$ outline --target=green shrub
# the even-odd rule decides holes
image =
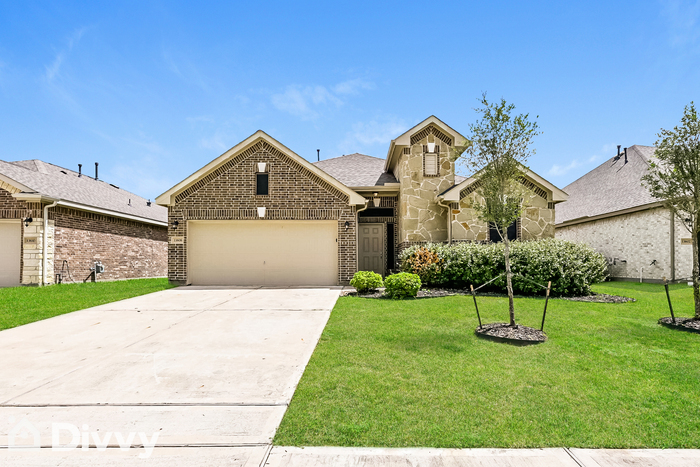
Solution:
[[[577,296],[590,294],[590,286],[607,278],[607,261],[603,256],[584,244],[579,244],[558,239],[544,239],[537,241],[521,242],[517,241],[511,242],[511,267],[513,274],[513,285],[515,293],[525,295],[539,295],[544,290],[524,279],[519,274],[545,286],[548,281],[552,280],[552,296]],[[402,272],[418,273],[425,285],[466,288],[470,285],[478,286],[487,282],[505,271],[503,243],[487,244],[461,242],[452,245],[438,244],[429,244],[422,246],[412,246],[403,251],[400,256]],[[419,269],[413,267],[418,256],[425,256],[424,252],[418,252],[421,248],[429,250],[443,261],[434,263],[434,267]],[[506,281],[504,276],[493,282],[489,290],[501,292],[505,291]]]
[[[397,274],[391,275],[386,278],[384,282],[386,288],[385,293],[389,298],[398,299],[408,297],[415,297],[421,286],[421,278],[416,274],[403,272]]]
[[[356,289],[358,293],[364,293],[375,290],[380,287],[383,287],[383,283],[381,275],[378,274],[371,271],[357,271],[350,282],[350,285]]]

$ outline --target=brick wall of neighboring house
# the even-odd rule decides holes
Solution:
[[[51,208],[49,218],[55,220],[53,274],[62,273],[65,259],[73,280],[79,282],[87,277],[95,261],[100,261],[105,267],[105,273],[98,275],[97,280],[109,280],[150,277],[163,277],[167,275],[167,228],[98,214],[60,207]],[[70,281],[64,268],[64,282]]]
[[[307,169],[264,141],[259,141],[232,158],[206,177],[176,196],[175,205],[169,207],[169,225],[178,220],[178,228],[169,227],[169,237],[184,236],[184,244],[170,244],[168,248],[168,277],[172,282],[183,283],[187,282],[187,220],[252,220],[263,222],[267,220],[338,220],[338,281],[342,284],[348,283],[356,271],[356,209],[348,205],[348,196],[323,180]],[[269,196],[255,196],[255,164],[259,162],[267,162],[269,175]],[[256,209],[259,205],[267,208],[265,218],[260,220]],[[346,221],[350,224],[347,230],[344,225]]]
[[[674,245],[671,249],[671,214],[667,208],[655,208],[623,215],[557,228],[556,238],[587,244],[608,258],[610,277],[617,279],[639,279],[640,273],[645,280],[661,280],[664,276],[669,280],[673,277],[671,255],[673,249],[675,262],[675,279],[690,277],[692,272],[692,245],[681,245],[681,238],[689,238],[690,234],[678,219],[673,220]]]

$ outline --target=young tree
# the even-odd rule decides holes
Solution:
[[[484,93],[480,100],[482,107],[475,110],[481,114],[481,119],[470,126],[470,135],[468,144],[455,148],[455,158],[471,172],[475,174],[477,200],[473,205],[480,220],[494,226],[504,243],[507,291],[509,298],[510,325],[515,327],[515,320],[510,253],[510,242],[507,235],[507,228],[521,216],[528,196],[527,190],[521,182],[527,161],[536,150],[530,148],[533,138],[539,133],[537,123],[529,120],[529,114],[512,115],[515,106],[501,99],[499,103],[489,103]]]
[[[642,178],[653,196],[664,201],[665,205],[680,219],[682,224],[691,232],[693,249],[693,280],[695,311],[695,320],[700,319],[700,266],[698,260],[698,234],[700,227],[700,125],[694,104],[692,101],[685,109],[680,125],[671,130],[661,129],[656,143],[655,160],[651,163],[648,174]]]

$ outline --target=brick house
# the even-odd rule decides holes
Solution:
[[[691,235],[682,221],[678,219],[657,199],[653,197],[642,183],[642,178],[647,172],[655,151],[654,147],[635,145],[613,157],[564,188],[569,195],[569,200],[556,206],[556,237],[576,242],[586,243],[608,258],[610,278],[617,280],[631,280],[660,281],[664,276],[669,280],[679,280],[690,277],[692,273],[692,244],[687,243]]]
[[[62,281],[81,281],[89,276],[97,260],[105,266],[105,272],[96,276],[98,280],[111,280],[132,278],[165,276],[167,271],[167,210],[131,193],[97,179],[97,170],[93,178],[37,159],[12,162],[0,161],[0,286],[53,284],[59,274]]]
[[[373,270],[383,275],[395,268],[398,253],[408,245],[417,243],[492,240],[490,230],[476,218],[470,204],[474,197],[474,179],[456,176],[454,164],[447,156],[450,147],[464,140],[463,136],[432,115],[391,142],[386,160],[355,153],[311,164],[262,131],[257,132],[158,197],[157,203],[168,207],[169,226],[168,275],[171,281],[182,284],[215,285],[326,285],[347,284],[357,270]],[[510,231],[511,238],[534,239],[554,236],[554,204],[566,200],[566,194],[529,170],[522,180],[531,192],[531,206]]]

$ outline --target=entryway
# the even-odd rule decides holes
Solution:
[[[358,266],[358,270],[365,271],[372,271],[383,276],[385,275],[385,262],[384,258],[385,246],[385,224],[381,223],[367,223],[365,224],[359,224]]]

